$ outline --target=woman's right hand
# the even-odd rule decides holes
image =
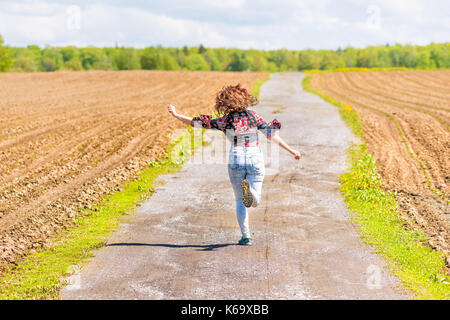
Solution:
[[[293,154],[295,159],[298,160],[301,158],[301,155],[299,151],[295,150],[293,150],[292,153]]]
[[[174,106],[170,104],[168,106],[168,111],[172,116],[176,116],[177,112],[176,114],[176,110],[175,106]]]

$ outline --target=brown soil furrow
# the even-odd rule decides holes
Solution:
[[[371,106],[376,105],[376,109],[389,113],[392,118],[401,126],[402,135],[405,136],[407,147],[411,149],[412,157],[418,159],[419,164],[424,163],[426,167],[425,177],[432,178],[430,182],[434,185],[434,190],[443,185],[445,186],[445,193],[449,193],[446,186],[444,177],[450,175],[449,169],[450,147],[442,150],[431,142],[436,141],[444,141],[447,145],[450,140],[448,130],[444,131],[435,125],[429,122],[434,120],[425,121],[427,122],[418,121],[417,116],[410,112],[392,112],[392,104],[386,105],[373,102],[373,100],[364,98],[361,93],[352,89],[352,83],[346,82],[346,78],[341,77],[339,83],[347,86],[341,89],[349,93],[355,92],[350,104],[358,103]]]
[[[8,188],[8,184],[14,180],[14,184],[18,182],[17,180],[27,175],[35,176],[35,179],[38,175],[33,171],[36,171],[42,167],[52,163],[59,156],[64,156],[65,160],[69,160],[66,155],[74,153],[77,150],[87,141],[97,136],[113,130],[110,126],[97,127],[89,126],[85,130],[73,136],[71,140],[66,140],[54,147],[51,152],[48,153],[39,157],[37,161],[32,162],[24,168],[5,177],[1,177],[0,181],[3,189]],[[110,139],[115,139],[112,135]]]
[[[68,156],[66,155],[61,159],[53,159],[53,162],[47,164],[48,170],[43,169],[41,172],[31,173],[31,177],[23,180],[21,185],[19,181],[15,181],[14,195],[9,195],[8,200],[8,207],[10,210],[14,209],[14,198],[17,205],[23,206],[25,202],[31,201],[41,194],[35,194],[33,188],[30,188],[30,184],[35,185],[39,185],[40,189],[52,188],[56,181],[70,180],[78,174],[82,174],[85,167],[100,165],[103,160],[107,161],[109,157],[120,151],[134,136],[138,136],[142,132],[146,132],[150,130],[141,130],[141,126],[134,120],[112,129],[106,137],[102,134],[98,134],[98,138],[89,142],[83,142],[84,146],[83,151]],[[64,163],[71,163],[70,170],[61,170],[61,168],[65,168]],[[138,119],[143,123],[146,119]],[[111,153],[108,148],[113,148]],[[154,119],[152,123],[157,123]],[[114,142],[115,146],[111,146]],[[7,215],[8,211],[4,213]]]
[[[450,71],[448,70],[432,70],[429,75],[434,78],[439,79],[439,81],[447,85],[450,81]],[[427,75],[427,73],[424,74]]]
[[[372,102],[367,98],[361,98],[361,92],[351,91],[352,85],[342,77],[338,79],[334,75],[326,74],[314,75],[311,85],[317,90],[355,107],[363,126],[364,138],[368,145],[369,151],[374,157],[377,163],[379,172],[387,189],[395,191],[397,195],[397,200],[406,219],[411,223],[411,227],[421,231],[428,235],[430,245],[444,252],[450,258],[450,226],[444,215],[450,214],[448,202],[439,197],[433,190],[437,189],[448,193],[449,175],[449,160],[448,131],[439,130],[432,121],[424,119],[430,115],[418,114],[406,109],[397,111],[392,115],[392,110],[382,104]],[[424,158],[425,168],[435,188],[427,188],[427,177],[418,162],[414,158],[418,154]],[[429,132],[433,132],[438,135],[433,139]],[[439,181],[444,181],[443,185],[439,185]],[[402,136],[406,139],[403,143]]]
[[[59,205],[62,199],[67,206],[71,206],[76,205],[76,202],[80,202],[79,198],[87,195],[82,193],[76,197],[66,197],[70,190],[78,190],[84,187],[94,188],[94,192],[98,195],[94,198],[98,199],[104,193],[95,190],[95,186],[91,183],[95,179],[111,172],[117,171],[117,165],[124,161],[129,160],[141,150],[144,146],[150,142],[155,142],[159,143],[164,142],[159,138],[155,132],[135,139],[119,154],[121,155],[116,154],[114,158],[101,166],[76,179],[68,186],[59,187],[53,190],[51,194],[43,197],[18,212],[24,213],[28,210],[35,210],[40,209],[34,217],[39,221],[45,221],[49,219],[48,214],[48,210],[54,210],[56,204],[56,211],[61,211],[63,207]],[[17,243],[30,241],[34,244],[38,243],[43,235],[39,232],[35,231],[34,227],[24,222],[26,218],[21,215],[17,216],[9,216],[7,220],[9,223],[2,223],[2,230],[6,230],[0,238],[0,243],[13,241]],[[70,216],[53,215],[55,220],[52,226],[65,223]],[[91,197],[82,202],[87,204],[93,199]],[[46,226],[45,231],[52,231],[52,228]],[[34,231],[30,236],[30,228]],[[110,178],[115,176],[109,174]],[[62,214],[68,213],[63,211]],[[156,159],[153,155],[152,159]]]
[[[409,155],[407,150],[402,142],[395,124],[389,120],[385,113],[375,108],[369,108],[362,104],[345,96],[332,88],[341,88],[335,77],[323,77],[326,82],[319,84],[318,89],[330,96],[356,107],[359,115],[363,124],[364,134],[365,140],[372,142],[369,146],[369,151],[371,151],[378,163],[380,162],[387,165],[380,168],[382,175],[391,175],[387,182],[389,187],[394,188],[405,188],[409,189],[409,185],[398,185],[398,181],[409,181],[413,179],[416,185],[423,186],[425,182],[425,178],[422,173],[419,166]],[[392,172],[382,172],[384,168],[397,168]],[[388,130],[383,130],[382,124],[387,125]],[[388,150],[397,150],[396,154]],[[362,107],[367,112],[361,112]],[[400,162],[404,165],[399,166]],[[340,92],[344,91],[342,88]]]
[[[432,84],[438,86],[442,88],[448,88],[448,81],[450,77],[445,76],[450,74],[449,70],[439,70],[438,72],[434,72],[434,70],[427,71],[423,70],[422,71],[418,70],[418,72],[408,75],[413,78],[417,77],[417,81],[422,81],[428,84]]]
[[[104,118],[108,116],[112,115],[116,116],[121,113],[125,113],[128,111],[121,109],[123,110],[113,111],[109,110],[109,112],[105,114],[99,115],[97,116]],[[148,106],[139,106],[133,108],[134,114],[139,111],[143,111],[143,109],[146,114],[145,110],[148,110]],[[76,119],[80,122],[88,119],[91,121],[92,116],[87,116],[85,117],[80,119]],[[134,94],[133,99],[140,98],[144,98],[144,96],[139,95],[135,95]],[[21,142],[26,142],[32,139],[25,139],[22,141],[15,141],[17,144]],[[201,89],[204,84],[202,84],[192,93],[194,93]],[[13,143],[14,141],[10,141],[10,144],[5,146],[6,147],[10,147],[14,145]],[[15,158],[14,159],[15,161],[20,159],[15,156],[16,155],[11,154],[10,156]],[[99,119],[95,121],[105,121],[105,119]],[[55,148],[59,148],[62,146],[60,145],[53,147]],[[32,150],[33,149],[28,149],[31,154]],[[181,89],[178,86],[177,90]],[[81,123],[78,125],[83,126]],[[170,90],[171,93],[174,90]],[[54,131],[57,128],[53,128]],[[70,133],[73,130],[69,130]],[[2,143],[6,144],[6,141]],[[76,124],[78,123],[73,123]],[[30,138],[32,137],[27,137]],[[25,165],[27,164],[22,164]]]
[[[431,90],[431,91],[440,93],[444,95],[449,96],[449,88],[447,87],[443,84],[438,84],[434,85],[430,84],[430,82],[422,80],[420,76],[421,76],[421,72],[417,72],[415,76],[411,76],[410,73],[405,72],[403,71],[399,71],[398,74],[399,78],[404,80],[406,85],[411,85],[411,84],[415,85],[423,90]]]
[[[345,77],[345,80],[349,82],[348,90],[352,92],[356,92],[360,95],[376,103],[379,103],[402,109],[407,109],[418,112],[424,113],[430,115],[443,125],[448,131],[450,126],[450,114],[443,110],[436,109],[432,106],[427,106],[421,105],[391,96],[387,95],[384,91],[379,92],[375,90],[371,90],[365,81],[362,81],[355,73],[351,76],[347,74],[340,74],[341,77]]]
[[[92,116],[92,112],[102,115],[111,114],[123,108],[123,104],[134,98],[129,93],[128,96],[117,98],[102,98],[104,99],[98,98],[94,101],[89,101],[90,106],[84,107],[80,107],[77,105],[71,105],[68,103],[51,112],[58,112],[60,119],[54,117],[50,118],[48,113],[45,114],[39,113],[27,116],[33,118],[33,122],[29,123],[27,127],[47,127],[50,125],[47,121],[51,120],[58,123],[53,127],[48,127],[55,129],[74,122],[75,121],[82,121]],[[166,82],[165,84],[161,84],[152,89],[143,89],[141,95],[147,95],[147,98],[152,99],[155,95],[159,95],[158,90],[162,90],[169,85]],[[27,135],[39,135],[39,132],[43,129],[36,129],[35,132],[28,133]],[[14,125],[17,126],[23,124],[20,122],[16,123],[12,122],[7,124],[10,127]],[[5,144],[11,143],[15,139],[10,139],[10,141],[3,141],[0,145],[0,149],[4,143]],[[61,120],[69,117],[72,120],[61,123]],[[38,119],[44,119],[44,122],[39,122]],[[65,108],[69,108],[69,112],[66,112]],[[20,136],[16,136],[15,138],[20,138]],[[19,132],[23,134],[27,132]],[[38,114],[42,116],[37,117]],[[173,91],[174,89],[169,90]]]
[[[405,84],[405,81],[401,79],[398,75],[392,72],[376,72],[370,73],[364,76],[369,77],[375,80],[380,84],[387,86],[387,90],[393,89],[398,91],[401,95],[403,93],[409,95],[417,95],[422,98],[423,98],[425,103],[430,99],[438,100],[442,103],[443,102],[448,105],[449,96],[445,94],[441,94],[431,90],[428,90],[420,86],[413,84]]]
[[[0,175],[0,182],[3,188],[7,187],[7,184],[15,179],[17,179],[33,171],[45,164],[50,162],[59,155],[63,154],[68,153],[76,149],[82,144],[84,140],[91,138],[101,132],[102,128],[96,127],[86,127],[86,129],[72,136],[72,138],[68,140],[64,140],[48,152],[37,157],[35,161],[31,161],[34,159],[30,159],[30,163],[24,163],[25,167],[16,171],[13,171],[9,174],[5,175]],[[21,159],[18,161],[30,158],[25,158]],[[80,135],[83,140],[79,141],[80,139]]]
[[[3,218],[0,222],[0,229],[7,230],[7,228],[21,220],[19,217],[24,216],[28,212],[37,210],[40,206],[45,205],[48,201],[53,202],[71,190],[78,188],[88,181],[102,175],[102,174],[111,170],[120,163],[124,163],[137,153],[142,146],[151,140],[155,137],[156,133],[149,134],[136,137],[129,142],[127,146],[118,153],[113,154],[109,159],[98,166],[78,176],[68,184],[60,184],[49,190],[41,196],[33,200],[28,204],[20,208],[13,213]]]
[[[48,115],[56,113],[63,116],[62,112],[67,111],[74,111],[74,107],[82,109],[78,104],[85,105],[86,101],[79,99],[84,96],[77,92],[82,91],[80,86],[63,87],[51,95],[46,91],[39,92],[39,88],[33,87],[31,97],[19,95],[20,93],[24,91],[17,83],[13,83],[9,89],[13,90],[10,100],[5,96],[3,103],[9,107],[3,108],[5,112],[2,114],[7,115],[12,124],[14,124],[14,118],[10,117],[12,115],[16,117],[20,123],[24,115],[26,115],[28,119],[36,120],[40,118],[47,119]],[[100,89],[96,86],[97,90],[90,88],[90,89],[94,95]],[[44,98],[37,100],[33,98],[37,94]],[[27,87],[31,86],[31,83],[24,83]],[[83,109],[90,109],[94,106],[89,106]],[[15,105],[14,109],[11,108],[11,104]],[[45,108],[41,108],[44,107],[41,103],[45,103]],[[16,98],[14,93],[20,96]],[[70,96],[70,95],[78,97],[78,99]],[[118,89],[113,87],[111,90]]]
[[[10,148],[15,146],[19,144],[23,144],[30,141],[34,138],[44,135],[56,130],[66,128],[66,127],[76,123],[79,120],[77,119],[73,120],[71,120],[61,124],[60,122],[59,124],[52,126],[44,127],[33,131],[26,134],[13,139],[6,140],[2,142],[0,142],[0,150],[2,150]],[[87,117],[84,118],[87,119]]]
[[[431,94],[429,95],[434,96],[446,99],[450,96],[447,92],[439,90],[435,90],[425,87],[420,81],[420,75],[412,75],[414,81],[412,81],[401,76],[401,73],[397,72],[390,72],[385,79],[388,79],[404,90],[415,90],[424,94]]]
[[[69,116],[73,118],[72,114],[79,116],[80,111],[85,111],[86,115],[93,110],[99,112],[102,104],[111,109],[111,104],[120,108],[122,102],[126,103],[126,102],[135,98],[134,96],[147,95],[147,98],[151,99],[160,96],[162,91],[166,94],[172,94],[186,86],[186,83],[181,83],[175,86],[171,85],[167,82],[153,86],[141,88],[137,94],[133,91],[131,87],[126,87],[122,84],[122,91],[117,90],[113,93],[116,95],[120,93],[121,97],[113,97],[109,98],[108,95],[104,96],[100,96],[94,95],[95,100],[91,98],[87,101],[85,100],[83,104],[89,103],[89,107],[81,107],[77,105],[73,105],[71,100],[67,99],[63,99],[63,101],[68,101],[62,105],[60,101],[57,109],[51,109],[43,115],[41,110],[34,114],[27,114],[28,117],[36,118],[36,116],[41,115],[41,118],[47,120],[49,113],[59,112],[61,117],[65,117]],[[71,113],[62,114],[62,113],[66,107]],[[40,105],[30,109],[40,109]],[[74,88],[72,91],[76,92],[77,88]],[[14,125],[10,121],[9,126]],[[16,109],[16,113],[21,111]],[[45,123],[40,123],[41,125],[45,125]],[[110,80],[114,82],[114,79]]]
[[[364,83],[364,88],[371,92],[375,92],[384,97],[403,102],[414,104],[421,107],[438,110],[443,114],[449,115],[450,111],[450,106],[447,98],[436,98],[430,97],[425,91],[421,96],[421,92],[415,91],[397,90],[390,83],[385,81],[385,79],[376,77],[372,74],[352,73],[351,76],[358,83]]]
[[[402,123],[397,119],[389,113],[378,108],[371,106],[367,105],[367,102],[363,102],[351,99],[346,96],[341,95],[336,92],[331,92],[335,96],[340,97],[341,100],[346,98],[346,102],[350,104],[355,105],[361,106],[367,109],[370,109],[378,111],[384,114],[389,118],[396,124],[398,133],[403,141],[405,133],[402,127]],[[411,146],[411,142],[406,139],[403,142],[404,146],[410,155],[410,159],[411,158],[416,161],[419,166],[423,167],[423,161],[416,155],[414,150]],[[426,169],[424,169],[423,172],[424,181],[423,184],[430,187],[430,191],[437,191],[436,185],[436,181],[430,181],[430,176]],[[444,192],[443,197],[449,198]],[[420,146],[415,145],[414,147],[421,149]],[[341,87],[341,92],[345,91],[345,89]],[[437,167],[442,169],[442,166]],[[340,83],[337,87],[340,87]],[[438,174],[437,177],[441,177]],[[446,184],[443,185],[446,187]]]
[[[58,140],[50,142],[46,141],[50,148],[43,149],[37,136],[31,146],[25,144],[28,140],[22,141],[22,145],[17,147],[12,151],[7,153],[6,160],[11,159],[10,161],[21,161],[22,167],[26,167],[31,164],[35,163],[35,167],[40,161],[40,163],[53,157],[53,155],[63,153],[66,147],[74,144],[74,141],[83,139],[84,135],[83,134],[87,129],[99,133],[101,130],[95,125],[99,123],[105,123],[109,125],[114,125],[114,119],[103,119],[97,115],[98,119],[91,117],[83,118],[86,120],[90,120],[80,123],[75,122],[70,126],[64,126],[64,132],[67,134],[72,136],[63,136],[61,132],[58,131]],[[35,150],[42,150],[46,152],[44,154],[40,154],[36,157]],[[18,172],[10,172],[11,176],[17,176]],[[77,127],[82,130],[77,132],[77,131],[72,128]],[[8,161],[4,161],[3,165],[8,165]],[[28,157],[32,153],[35,157]],[[87,136],[90,137],[94,136],[96,134]],[[44,139],[47,137],[40,137]],[[55,138],[56,136],[50,137]]]

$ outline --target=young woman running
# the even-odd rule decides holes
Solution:
[[[252,242],[247,212],[247,208],[256,206],[260,203],[262,186],[265,172],[264,158],[258,142],[257,130],[263,132],[269,140],[273,141],[289,152],[299,161],[300,153],[289,146],[276,132],[282,127],[277,120],[267,123],[255,111],[247,109],[257,104],[258,100],[239,84],[235,86],[227,86],[217,93],[215,109],[221,117],[214,118],[210,115],[201,115],[194,118],[178,114],[173,104],[168,106],[168,112],[177,119],[192,126],[219,130],[225,133],[232,144],[228,159],[228,173],[234,191],[236,203],[236,213],[242,236],[237,244],[244,245],[252,245]]]

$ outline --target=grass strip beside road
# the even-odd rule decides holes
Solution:
[[[261,87],[268,79],[269,81],[270,75],[269,73],[268,73],[265,78],[261,79],[256,81],[251,92],[254,97],[259,98]]]
[[[373,246],[378,254],[382,255],[386,260],[393,274],[397,276],[419,299],[450,299],[450,278],[445,272],[445,258],[443,254],[430,248],[426,243],[427,238],[423,233],[412,230],[407,227],[408,223],[402,219],[394,194],[382,189],[382,180],[378,172],[374,157],[367,152],[367,145],[364,143],[350,147],[349,152],[351,164],[350,172],[341,175],[340,180],[342,185],[340,190],[349,209],[352,213],[351,220],[357,228],[365,242]],[[364,140],[364,132],[357,113],[353,107],[341,102],[311,88],[311,74],[303,78],[303,88],[337,107],[342,118],[357,136]]]

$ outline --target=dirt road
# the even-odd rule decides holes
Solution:
[[[258,208],[250,209],[250,226],[253,233],[254,245],[250,247],[236,246],[240,234],[235,216],[233,195],[225,164],[198,164],[194,161],[187,162],[182,172],[162,177],[166,184],[157,188],[155,193],[134,215],[127,217],[120,229],[89,263],[83,265],[80,271],[68,279],[71,283],[60,292],[63,299],[410,299],[410,295],[401,289],[399,282],[387,272],[384,262],[363,243],[348,219],[349,214],[339,192],[338,176],[347,170],[346,149],[356,139],[340,118],[337,109],[311,94],[302,91],[301,80],[303,75],[296,73],[274,74],[261,88],[260,105],[255,108],[267,121],[276,117],[282,124],[281,136],[303,153],[303,159],[297,163],[286,151],[279,154],[279,167],[268,168],[263,188],[263,202]],[[221,154],[220,139],[213,139],[209,147]]]

